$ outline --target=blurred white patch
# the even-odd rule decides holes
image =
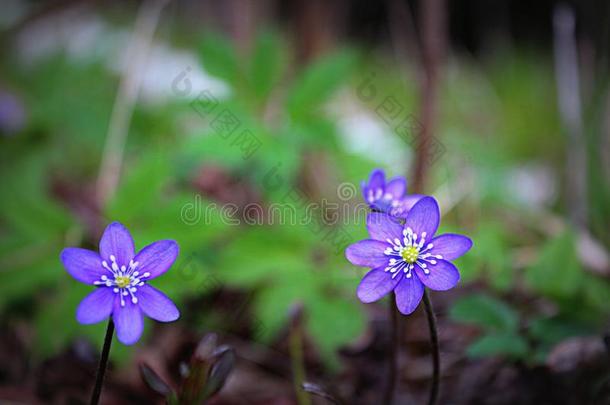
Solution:
[[[42,19],[30,25],[18,35],[16,45],[20,61],[27,66],[31,66],[46,58],[63,53],[71,62],[84,64],[98,62],[103,63],[111,71],[117,74],[122,74],[130,62],[132,55],[128,54],[128,46],[131,36],[131,30],[119,29],[110,25],[86,6],[77,6]],[[163,43],[157,42],[152,45],[146,69],[142,72],[140,100],[149,103],[160,104],[172,98],[181,98],[194,99],[202,90],[207,90],[218,99],[226,98],[229,94],[229,88],[224,82],[207,74],[194,54],[186,51],[174,49]],[[191,91],[180,94],[172,90],[172,84],[176,77],[188,68],[188,79],[191,85]]]
[[[409,146],[392,133],[391,128],[380,118],[376,116],[374,112],[361,107],[357,101],[349,94],[343,93],[331,103],[330,109],[338,118],[337,123],[340,137],[346,150],[352,153],[359,155],[385,167],[410,167],[412,156]]]
[[[173,49],[164,44],[154,44],[148,57],[148,64],[146,69],[143,73],[141,87],[141,99],[146,102],[161,104],[170,98],[195,99],[200,92],[206,90],[219,100],[227,98],[230,94],[230,89],[224,82],[207,74],[200,65],[195,55],[190,52]],[[112,64],[111,69],[118,73],[127,68],[131,57],[123,50],[122,55],[114,60],[118,62]],[[174,89],[176,79],[184,83],[188,82],[189,87],[179,92]]]
[[[531,208],[542,208],[551,205],[555,200],[557,196],[557,180],[551,168],[541,164],[529,164],[510,170],[507,177],[507,190],[510,196],[518,202],[523,204]]]
[[[582,263],[589,268],[601,275],[606,276],[610,275],[610,256],[608,252],[600,242],[593,238],[593,236],[588,231],[580,230],[577,242],[577,250]]]
[[[111,39],[117,40],[112,34],[117,32],[111,31],[106,23],[90,11],[87,7],[77,6],[41,19],[29,25],[19,33],[16,42],[17,52],[22,63],[32,66],[41,60],[64,52],[68,58],[78,62],[92,61],[108,54],[100,55],[100,51],[108,50],[107,44]]]

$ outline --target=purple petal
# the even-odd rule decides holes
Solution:
[[[368,196],[369,187],[365,181],[362,181],[361,184],[362,195],[365,202],[369,203]]]
[[[111,288],[105,287],[99,287],[86,296],[80,303],[76,311],[76,318],[79,323],[84,324],[92,324],[97,323],[106,319],[111,315],[115,296]]]
[[[433,248],[429,252],[436,255],[441,255],[444,260],[453,260],[461,256],[469,250],[472,246],[472,240],[466,236],[455,234],[444,234],[434,238],[429,242],[433,244]]]
[[[399,282],[403,276],[399,275],[392,279],[392,274],[384,271],[385,266],[374,269],[367,273],[361,281],[357,289],[357,297],[364,303],[370,303],[378,300],[393,290]]]
[[[392,240],[396,238],[402,239],[403,235],[402,234],[403,226],[397,222],[389,215],[382,213],[372,212],[367,217],[367,227],[369,234],[372,239],[385,242],[388,239]]]
[[[420,237],[425,231],[426,235],[426,240],[430,240],[437,230],[439,225],[440,213],[438,204],[434,198],[430,197],[424,197],[414,204],[414,205],[408,213],[405,220],[405,228],[409,227]]]
[[[412,209],[413,206],[420,200],[426,196],[419,194],[409,194],[404,196],[401,201],[401,206],[405,212],[407,212]]]
[[[415,271],[421,282],[427,287],[433,290],[443,291],[451,289],[458,283],[460,276],[458,269],[450,262],[443,260],[437,260],[437,264],[434,265],[429,263],[427,265],[428,274],[425,274],[424,270],[419,266],[415,264]]]
[[[424,291],[424,286],[417,276],[413,276],[409,278],[402,276],[402,280],[395,289],[396,300],[396,304],[400,312],[405,315],[411,314],[418,306],[422,298]]]
[[[384,254],[385,249],[389,247],[387,243],[375,240],[368,239],[357,242],[347,247],[345,254],[347,259],[353,264],[357,266],[376,268],[377,267],[386,266],[389,260],[388,256]]]
[[[101,266],[102,258],[96,253],[87,249],[75,248],[65,248],[61,253],[60,258],[68,273],[74,278],[79,281],[87,284],[91,284],[100,279],[101,275],[109,273]]]
[[[125,226],[118,222],[113,222],[106,227],[99,244],[99,249],[101,257],[110,263],[110,256],[114,255],[119,266],[124,265],[128,265],[129,261],[133,259],[135,251],[134,243],[129,231]]]
[[[145,285],[141,287],[138,287],[137,294],[139,306],[144,314],[153,319],[163,322],[169,322],[174,321],[179,318],[180,314],[179,311],[175,305],[167,296],[157,289],[149,285]]]
[[[120,342],[126,345],[132,345],[138,341],[143,331],[143,315],[138,305],[132,303],[130,295],[125,297],[124,298],[125,305],[121,307],[119,294],[115,294],[116,296],[113,309],[113,320],[115,324],[117,333],[117,337]]]
[[[379,189],[379,188],[384,189],[385,185],[385,174],[383,170],[381,169],[376,169],[371,172],[371,174],[369,178],[368,186],[369,188],[374,190]]]
[[[396,177],[389,182],[385,187],[385,193],[388,193],[392,195],[393,199],[401,199],[406,192],[407,188],[406,180],[402,177]]]
[[[133,261],[139,263],[137,269],[142,274],[147,272],[151,274],[147,279],[152,279],[166,272],[172,265],[176,259],[179,253],[179,248],[177,243],[172,240],[162,240],[153,243],[145,247],[138,253]]]

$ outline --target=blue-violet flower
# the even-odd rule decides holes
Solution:
[[[362,280],[357,290],[357,295],[362,302],[367,303],[376,301],[392,291],[395,292],[397,308],[405,315],[413,312],[421,301],[425,287],[435,290],[447,290],[452,288],[458,283],[460,276],[458,269],[450,262],[468,251],[472,245],[472,240],[465,236],[454,234],[445,234],[434,237],[439,225],[440,217],[439,206],[433,197],[422,197],[409,211],[402,225],[386,214],[375,212],[370,213],[367,218],[367,228],[371,239],[360,241],[346,248],[346,257],[354,265],[373,268]]]
[[[80,248],[65,248],[61,253],[61,260],[68,273],[77,280],[98,287],[82,300],[76,311],[76,319],[82,324],[91,324],[103,321],[111,315],[116,326],[117,337],[123,344],[130,345],[138,341],[143,331],[143,315],[162,322],[170,322],[179,318],[179,311],[172,301],[162,292],[146,283],[166,272],[177,258],[179,251],[178,244],[171,240],[163,240],[155,242],[145,247],[136,254],[133,240],[127,228],[117,221],[107,226],[99,243],[99,253]]]
[[[371,172],[368,183],[364,181],[362,183],[362,190],[364,199],[371,208],[376,211],[386,213],[395,217],[404,218],[409,210],[417,201],[423,197],[422,195],[413,194],[407,195],[407,182],[403,177],[399,176],[395,177],[386,183],[385,178],[385,172],[381,169],[376,169]]]

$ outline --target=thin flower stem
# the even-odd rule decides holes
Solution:
[[[305,372],[303,346],[302,337],[300,331],[297,330],[291,333],[290,344],[290,351],[292,363],[293,379],[293,383],[297,399],[298,405],[310,405],[311,403],[308,393],[301,388],[305,380]]]
[[[103,384],[105,374],[107,367],[108,359],[114,332],[114,323],[110,318],[107,328],[102,351],[100,359],[96,376],[95,386],[92,394],[90,404],[93,405],[97,405],[99,401]]]
[[[429,328],[432,351],[433,368],[432,383],[430,390],[428,405],[435,405],[437,401],[440,387],[440,349],[438,337],[436,318],[431,300],[427,288],[424,293],[423,302],[424,300],[426,314]]]
[[[388,303],[388,308],[389,310],[388,315],[390,323],[391,341],[390,352],[388,360],[388,377],[383,396],[383,403],[386,404],[391,405],[393,398],[396,384],[398,364],[397,366],[399,351],[399,316],[394,304],[394,294],[392,294]]]

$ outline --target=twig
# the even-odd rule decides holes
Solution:
[[[421,97],[420,120],[422,128],[418,133],[414,174],[414,188],[416,193],[423,192],[428,172],[428,167],[430,163],[430,152],[433,134],[435,132],[438,115],[438,95],[440,63],[445,51],[445,10],[446,6],[444,0],[427,0],[422,3],[421,19],[422,35],[422,50],[423,78],[421,88]]]
[[[567,133],[566,163],[567,191],[566,197],[571,221],[577,227],[586,227],[587,210],[586,165],[586,151],[583,136],[578,60],[575,36],[575,17],[573,11],[567,5],[563,4],[556,7],[553,14],[554,36],[555,71],[558,103],[561,121]]]
[[[130,62],[125,73],[122,77],[111,115],[96,188],[97,200],[101,207],[114,195],[119,181],[125,146],[128,130],[140,87],[142,72],[145,66],[151,45],[153,36],[157,26],[162,9],[170,0],[152,0],[142,3],[138,12],[134,30],[127,52]]]

